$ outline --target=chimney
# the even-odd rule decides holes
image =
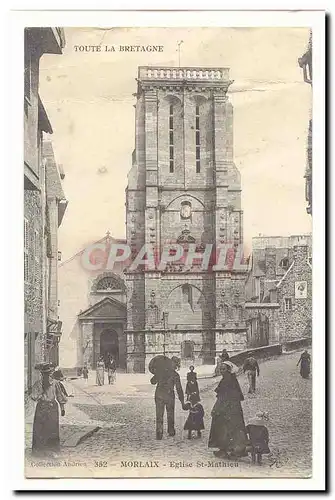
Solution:
[[[307,244],[302,244],[304,245],[298,245],[294,246],[293,251],[293,256],[294,260],[303,260],[307,261],[308,260],[309,252],[309,248]]]
[[[265,271],[266,279],[268,279],[272,280],[276,279],[276,249],[273,247],[269,247],[265,249]]]
[[[277,290],[278,289],[274,288],[270,290],[270,302],[272,303],[276,303],[278,299],[277,296]]]

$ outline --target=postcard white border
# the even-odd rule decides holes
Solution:
[[[6,300],[10,300],[3,327],[3,333],[9,341],[8,352],[14,353],[15,370],[13,366],[13,357],[8,356],[5,363],[6,383],[10,382],[11,389],[10,398],[3,429],[8,427],[8,415],[10,415],[10,432],[2,431],[7,441],[5,449],[9,451],[8,472],[11,488],[17,490],[156,490],[257,490],[322,490],[324,486],[325,454],[325,404],[324,391],[318,389],[325,387],[324,369],[325,355],[325,318],[324,314],[325,294],[325,271],[324,254],[325,220],[324,117],[325,79],[324,56],[324,15],[323,11],[313,12],[253,11],[225,12],[138,12],[56,11],[30,12],[11,12],[5,27],[8,46],[6,65],[10,75],[6,104],[10,135],[7,145],[7,160],[3,170],[6,184],[2,208],[10,240],[3,250],[3,263],[8,262],[8,252],[10,252],[10,263],[4,266],[4,280],[6,284]],[[52,26],[163,26],[228,26],[305,26],[313,28],[313,114],[313,212],[313,430],[313,477],[309,479],[199,479],[174,478],[156,479],[109,479],[24,479],[23,436],[24,423],[23,400],[23,298],[22,231],[23,187],[21,166],[23,157],[23,121],[22,117],[23,99],[23,26]],[[297,2],[290,3],[292,9]]]

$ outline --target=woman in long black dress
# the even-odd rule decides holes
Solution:
[[[190,366],[190,370],[187,374],[187,382],[185,392],[187,399],[187,401],[190,401],[191,397],[196,397],[198,402],[199,400],[200,402],[199,388],[197,380],[197,375],[195,371],[194,370],[194,365]]]
[[[227,362],[223,362],[221,368],[222,378],[218,386],[215,390],[217,394],[217,400],[212,410],[212,419],[208,446],[211,448],[216,448],[220,449],[213,454],[219,457],[239,457],[247,455],[246,449],[247,439],[245,425],[241,403],[244,399],[240,386],[236,377],[232,372],[233,363]]]
[[[310,355],[306,349],[301,355],[301,356],[297,364],[297,366],[298,366],[300,362],[300,375],[304,378],[309,378],[310,372],[311,363],[311,359]]]
[[[52,378],[51,375],[54,369],[49,363],[44,363],[36,366],[36,369],[40,370],[41,374],[41,380],[34,385],[32,392],[32,399],[37,402],[34,419],[33,426],[32,453],[36,456],[46,456],[53,455],[58,452],[60,448],[59,425],[59,405],[61,410],[61,415],[65,416],[65,410],[64,405],[68,401],[60,385],[60,382]]]

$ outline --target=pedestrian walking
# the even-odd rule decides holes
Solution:
[[[194,366],[190,366],[189,370],[190,370],[187,374],[187,382],[185,392],[187,400],[189,402],[192,395],[200,401],[199,388],[197,380],[197,374],[194,370]]]
[[[311,366],[311,357],[307,350],[305,350],[301,355],[299,360],[297,364],[297,367],[300,363],[300,374],[302,378],[309,378]]]
[[[251,356],[245,359],[243,366],[243,372],[246,373],[248,379],[249,387],[248,393],[254,393],[256,389],[256,372],[258,377],[260,373],[260,371],[259,366],[257,360],[253,357]]]
[[[269,441],[269,435],[268,430],[265,424],[269,419],[268,413],[260,411],[261,412],[257,412],[255,417],[249,421],[248,425],[246,426],[246,430],[249,438],[251,450],[252,463],[256,463],[261,466],[262,460],[262,455],[270,453],[270,450],[268,445]]]
[[[204,411],[203,407],[200,402],[199,396],[195,393],[191,395],[189,401],[186,405],[189,407],[189,414],[184,426],[184,430],[188,430],[188,439],[192,439],[192,431],[197,431],[197,437],[201,439],[201,432],[204,428]]]
[[[156,417],[156,439],[161,440],[163,436],[163,422],[165,408],[167,415],[167,431],[169,436],[175,436],[175,388],[183,409],[186,409],[184,403],[184,395],[179,375],[177,371],[180,367],[180,359],[174,356],[170,359],[165,356],[157,356],[149,362],[149,371],[154,374],[150,381],[153,385],[157,385],[155,393]]]
[[[236,458],[248,455],[246,451],[247,438],[241,402],[244,398],[236,376],[237,367],[232,363],[227,361],[222,364],[221,370],[222,378],[218,386],[215,390],[217,399],[211,413],[212,419],[208,447],[211,448],[219,448],[219,450],[214,452],[214,455],[221,458],[226,457]]]
[[[84,379],[86,384],[88,383],[88,377],[89,371],[86,364],[85,364],[82,371],[83,379]]]
[[[65,405],[67,399],[61,387],[60,382],[50,377],[55,369],[49,362],[36,365],[35,369],[39,370],[42,378],[33,385],[31,397],[35,401],[37,401],[34,418],[33,426],[32,453],[35,456],[53,456],[55,457],[60,448],[59,425],[59,406],[63,417],[65,414]]]
[[[97,362],[96,371],[96,383],[99,387],[100,386],[104,385],[104,374],[105,366],[104,361],[102,355]]]
[[[116,376],[116,363],[113,357],[114,356],[110,356],[107,367],[108,381],[109,385],[114,384]]]

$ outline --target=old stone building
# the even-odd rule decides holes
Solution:
[[[112,269],[108,269],[108,258],[111,244],[122,244],[126,241],[112,238],[108,232],[106,236],[83,249],[67,260],[59,263],[58,273],[59,277],[59,312],[62,323],[62,334],[60,342],[60,363],[65,372],[72,371],[76,372],[86,364],[90,368],[95,368],[97,360],[108,353],[113,354],[118,368],[126,370],[126,302],[125,285],[122,272],[126,262],[116,264]]]
[[[254,347],[310,337],[312,333],[312,241],[310,233],[306,235],[295,235],[287,237],[259,237],[253,238],[253,247],[251,264],[246,284],[246,297],[245,312],[247,324],[247,342],[250,347]]]
[[[24,34],[25,39],[24,58],[24,333],[25,355],[25,390],[29,391],[37,374],[34,368],[35,362],[51,358],[57,360],[57,350],[51,340],[57,338],[58,316],[54,305],[57,301],[54,290],[56,277],[53,263],[57,256],[57,228],[61,221],[65,205],[60,205],[63,195],[60,182],[60,176],[50,147],[45,146],[45,134],[52,134],[52,128],[38,93],[39,79],[39,61],[44,53],[61,54],[65,42],[62,28],[26,28]],[[53,309],[51,325],[49,313],[49,305]],[[49,290],[54,296],[49,304]]]
[[[45,300],[46,330],[45,347],[47,359],[56,365],[59,363],[59,342],[62,331],[62,324],[59,314],[59,295],[58,272],[58,262],[61,256],[58,244],[58,229],[62,222],[66,209],[68,203],[65,197],[62,186],[62,181],[65,176],[62,167],[57,165],[54,154],[52,144],[49,140],[43,143],[43,153],[45,173],[45,218],[44,235],[45,259],[43,263],[44,267],[45,287]]]
[[[138,268],[126,272],[127,296],[127,371],[144,372],[151,358],[160,353],[181,356],[183,363],[214,363],[216,354],[225,347],[231,350],[242,350],[246,344],[246,328],[244,318],[244,271],[237,269],[223,271],[202,269],[201,258],[205,258],[206,244],[229,244],[236,249],[243,241],[243,214],[241,208],[241,192],[240,175],[233,161],[233,109],[227,95],[231,82],[228,68],[177,68],[139,67],[135,123],[136,137],[133,165],[128,177],[127,198],[127,241],[134,257],[145,244],[153,246],[155,255],[160,255],[165,243],[179,243],[189,255],[195,251],[200,255],[197,262],[183,264],[179,261],[171,263],[165,270]]]

